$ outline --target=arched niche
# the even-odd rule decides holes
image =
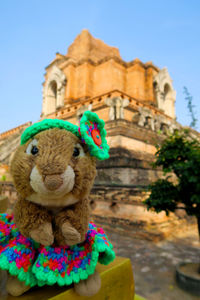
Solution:
[[[54,66],[51,71],[46,82],[45,82],[43,90],[43,108],[42,110],[43,116],[47,115],[56,111],[56,109],[60,108],[60,107],[64,106],[64,98],[65,94],[66,84],[67,81],[64,73],[56,66]]]
[[[46,105],[48,109],[46,112],[46,114],[53,112],[56,110],[57,102],[57,82],[54,80],[49,83],[46,98],[47,105]]]
[[[163,68],[163,69],[159,71],[157,75],[154,78],[154,80],[153,85],[157,103],[157,107],[165,112],[165,114],[173,118],[175,118],[175,106],[176,92],[173,87],[172,82],[172,80],[168,72],[167,68]]]

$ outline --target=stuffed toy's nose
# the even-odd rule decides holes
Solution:
[[[57,189],[63,184],[63,180],[60,175],[56,174],[52,174],[54,175],[46,175],[45,177],[44,184],[47,189],[52,191]]]

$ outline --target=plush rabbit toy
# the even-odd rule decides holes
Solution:
[[[89,222],[89,208],[88,197],[96,175],[96,158],[101,160],[109,157],[108,151],[109,149],[105,137],[104,121],[99,119],[95,113],[86,111],[81,119],[79,127],[63,120],[51,119],[46,119],[31,126],[24,131],[21,138],[21,144],[15,154],[11,164],[11,172],[19,198],[15,206],[13,215],[1,214],[0,219],[0,268],[8,271],[7,292],[14,296],[19,296],[35,285],[51,285],[56,283],[62,286],[74,283],[75,290],[79,295],[90,296],[98,292],[101,285],[100,276],[95,269],[97,262],[107,264],[113,260],[115,256],[111,245],[102,229],[96,227],[94,223]]]

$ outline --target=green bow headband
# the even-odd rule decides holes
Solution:
[[[80,127],[72,124],[67,121],[56,119],[45,119],[40,122],[36,123],[29,127],[25,129],[21,137],[21,145],[25,144],[29,139],[35,136],[39,132],[53,128],[57,128],[64,129],[71,132],[79,138],[80,138],[83,143],[87,144],[90,154],[94,156],[100,160],[103,160],[109,158],[109,147],[106,140],[106,131],[104,127],[105,123],[102,119],[99,118],[97,114],[90,111],[85,111],[80,121]]]

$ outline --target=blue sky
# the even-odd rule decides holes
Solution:
[[[70,1],[64,0],[56,1],[48,0],[36,1],[9,0],[0,2],[0,129],[1,133],[28,121],[38,121],[41,112],[42,100],[42,83],[44,79],[45,67],[55,58],[55,52],[66,53],[68,47],[83,28],[87,28],[95,38],[99,38],[109,45],[118,47],[122,57],[125,61],[131,61],[137,57],[144,62],[151,61],[160,68],[167,67],[173,82],[174,87],[177,92],[176,107],[177,120],[184,125],[190,125],[190,119],[183,93],[183,86],[187,86],[188,90],[192,94],[197,116],[200,120],[200,17],[200,1],[196,0],[159,1],[137,0],[112,1],[78,0]],[[200,128],[200,121],[198,121],[198,131]]]

